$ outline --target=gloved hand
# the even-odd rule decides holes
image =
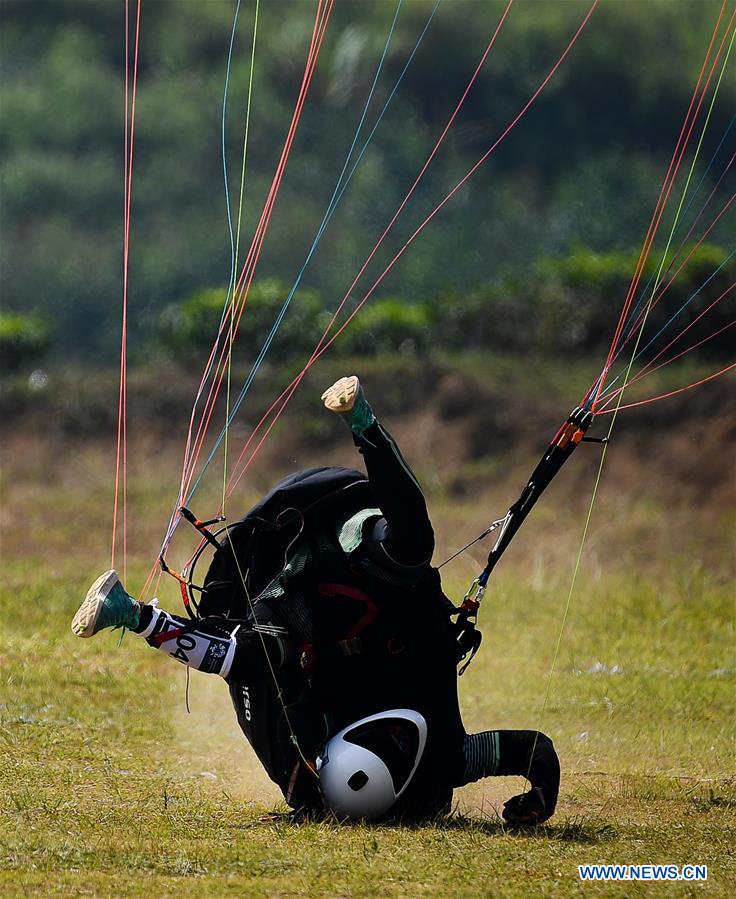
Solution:
[[[534,787],[528,792],[514,796],[505,803],[502,815],[505,821],[511,826],[534,826],[547,820],[551,816],[547,812],[546,804],[542,790],[538,787]]]

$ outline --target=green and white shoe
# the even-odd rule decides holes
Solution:
[[[321,398],[326,408],[330,411],[343,415],[346,422],[354,433],[359,436],[376,421],[375,416],[363,393],[358,377],[354,375],[341,378],[324,392]]]
[[[138,602],[126,592],[115,570],[109,570],[100,576],[92,585],[71,623],[71,630],[77,636],[86,638],[94,635],[103,629],[124,627],[133,628],[137,626],[140,618],[140,607]]]

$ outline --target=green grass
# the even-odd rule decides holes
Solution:
[[[734,596],[727,566],[733,515],[714,506],[703,512],[661,506],[655,491],[603,490],[544,709],[543,702],[580,528],[583,499],[560,518],[561,493],[551,491],[504,562],[482,614],[483,648],[460,685],[467,727],[540,727],[554,738],[563,764],[559,810],[549,825],[529,834],[504,830],[496,811],[522,784],[514,779],[490,779],[456,792],[457,814],[447,822],[421,828],[288,824],[272,811],[284,810],[237,730],[224,687],[217,679],[192,674],[191,716],[184,709],[184,669],[155,653],[136,637],[105,634],[86,642],[72,637],[68,623],[88,584],[109,559],[109,461],[103,448],[79,447],[62,452],[32,446],[12,455],[5,475],[0,677],[0,896],[497,896],[652,895],[732,895],[736,878],[736,781],[734,777]],[[706,885],[580,884],[576,865],[590,862],[708,864],[710,877]],[[170,492],[163,461],[159,479],[135,481],[130,581],[140,584],[155,550]],[[485,497],[481,508],[437,492],[432,501],[441,554],[488,517],[490,509],[514,497]],[[462,593],[476,565],[467,557],[447,572],[446,584],[455,597]],[[164,585],[163,604],[175,605],[176,588]]]

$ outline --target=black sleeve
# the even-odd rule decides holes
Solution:
[[[554,811],[559,793],[560,775],[560,765],[552,740],[542,732],[525,730],[499,730],[466,735],[464,747],[465,769],[459,786],[490,776],[518,775],[528,779],[533,788],[539,788],[542,792],[548,818]]]
[[[543,794],[548,815],[554,812],[559,792],[560,778],[560,769],[559,760],[552,741],[549,737],[539,731],[520,731],[499,731],[499,757],[497,775],[519,775],[528,779],[533,788],[539,787]]]
[[[286,634],[250,627],[235,634],[237,645],[228,680],[248,681],[265,676],[272,670],[277,678],[280,669],[288,664],[296,662],[298,654],[297,648]]]
[[[300,632],[301,597],[295,593],[288,597],[284,596],[279,600],[259,598],[251,603],[251,618],[243,623],[232,633],[237,645],[230,672],[230,679],[250,681],[265,676],[270,679],[284,669],[294,667],[298,662],[302,637],[298,636]]]
[[[376,420],[355,442],[363,456],[370,483],[384,517],[374,525],[372,533],[367,535],[368,540],[378,545],[378,554],[374,553],[374,560],[380,563],[379,554],[383,554],[385,561],[409,568],[423,567],[430,563],[434,547],[434,533],[428,515],[425,499],[419,484],[390,434]]]

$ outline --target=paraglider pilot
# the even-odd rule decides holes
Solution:
[[[519,775],[528,779],[532,789],[506,802],[502,816],[513,825],[541,824],[554,813],[559,787],[560,767],[551,739],[536,731],[498,730],[467,734],[460,716],[457,688],[458,645],[450,616],[453,606],[442,592],[438,571],[430,566],[435,540],[421,488],[393,439],[376,419],[356,376],[341,378],[321,396],[325,407],[344,418],[364,459],[368,477],[347,468],[310,469],[285,478],[221,543],[208,573],[199,618],[191,621],[130,597],[114,571],[105,572],[92,586],[71,624],[75,635],[88,638],[107,628],[124,627],[187,666],[225,679],[239,723],[271,779],[279,786],[291,808],[308,814],[328,810],[346,819],[425,819],[450,811],[453,788],[492,775]],[[286,517],[292,523],[282,535],[277,528]]]

